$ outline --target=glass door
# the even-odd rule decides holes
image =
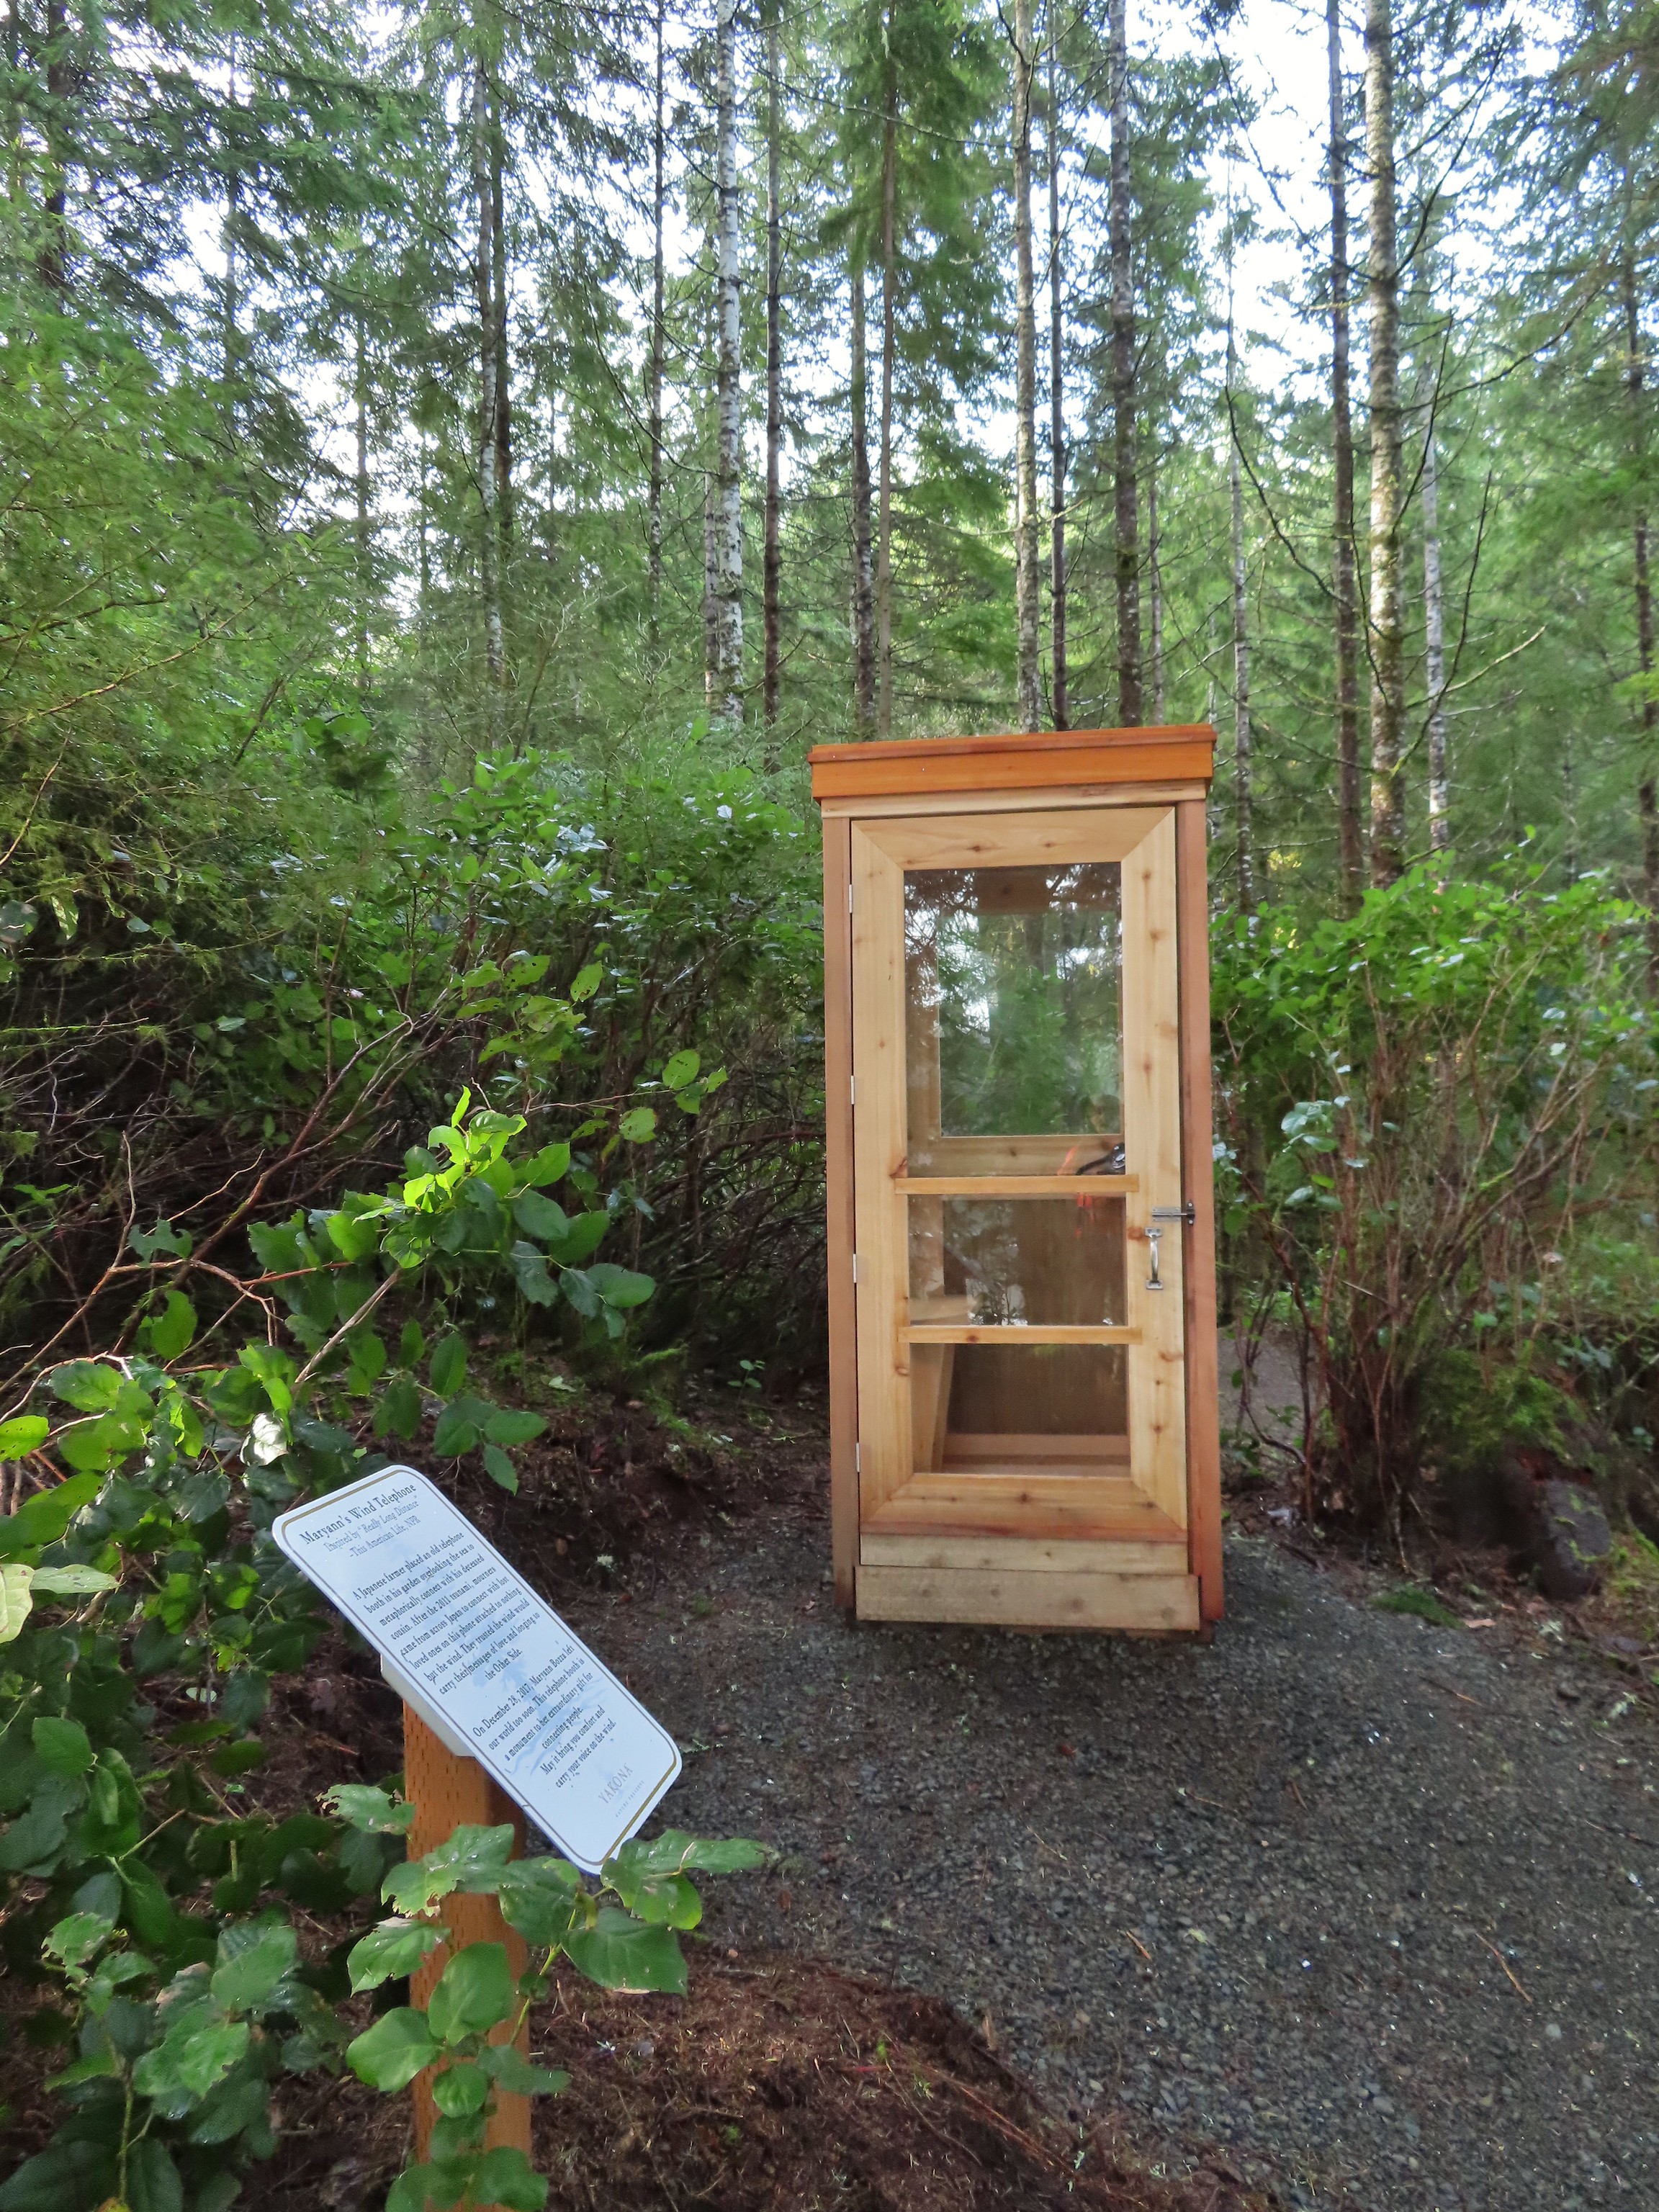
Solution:
[[[1179,1540],[1186,1508],[1174,820],[1169,809],[1106,808],[1057,814],[945,817],[858,824],[853,832],[854,1135],[861,1524],[882,1533]]]

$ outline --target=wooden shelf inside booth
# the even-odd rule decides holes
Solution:
[[[865,1534],[889,1536],[963,1536],[1185,1547],[1186,1531],[1149,1499],[1128,1476],[1101,1474],[1097,1460],[1045,1470],[951,1468],[917,1474],[864,1517]]]

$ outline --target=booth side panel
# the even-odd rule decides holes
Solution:
[[[1187,1408],[1191,1561],[1200,1584],[1201,1620],[1210,1623],[1223,1617],[1223,1589],[1215,1229],[1214,1223],[1206,806],[1197,799],[1179,804],[1176,812],[1183,1188],[1195,1217],[1188,1235],[1185,1289]]]
[[[851,1000],[851,823],[842,818],[823,821],[827,1242],[832,1555],[836,1601],[845,1609],[855,1606],[859,1533],[859,1504],[855,1446],[858,1431],[855,1294],[853,1276],[854,1240]]]

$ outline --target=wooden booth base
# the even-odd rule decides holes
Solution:
[[[1006,1626],[1010,1628],[1139,1632],[1196,1632],[1200,1627],[1199,1583],[1191,1574],[1170,1572],[1076,1571],[1068,1557],[1077,1546],[1054,1547],[1056,1564],[1049,1568],[861,1565],[857,1577],[857,1613],[861,1620]]]

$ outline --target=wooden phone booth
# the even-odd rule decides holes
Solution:
[[[867,1619],[1129,1631],[1201,1631],[1222,1614],[1208,999],[1206,808],[1215,734],[1207,726],[836,744],[809,756],[824,839],[832,1516],[836,1597]]]

